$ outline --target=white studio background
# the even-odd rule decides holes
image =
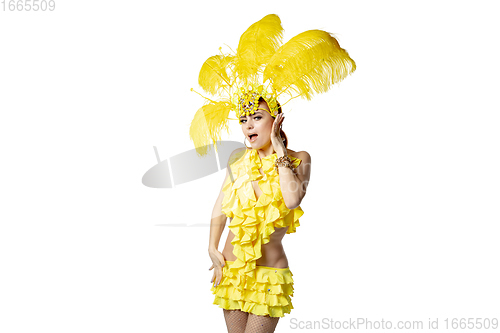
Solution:
[[[207,254],[210,216],[226,171],[169,189],[152,189],[141,184],[142,175],[157,162],[153,145],[163,160],[193,148],[188,132],[191,119],[204,101],[189,88],[199,89],[196,78],[204,60],[226,44],[236,49],[239,37],[251,24],[272,12],[281,16],[286,41],[304,30],[321,29],[334,33],[357,64],[356,72],[330,91],[308,102],[290,102],[283,126],[293,150],[306,150],[312,155],[312,175],[308,193],[301,205],[305,213],[296,234],[285,236],[284,244],[295,281],[294,310],[279,322],[277,332],[293,332],[292,322],[333,320],[423,321],[439,319],[440,331],[455,318],[498,318],[500,293],[498,225],[500,221],[499,85],[497,1],[254,1],[250,2],[84,1],[57,1],[53,12],[0,11],[1,210],[0,253],[0,332],[225,332],[222,310],[212,304],[210,260]],[[243,134],[235,121],[226,139],[243,142]],[[227,237],[227,227],[221,239],[220,251]],[[186,227],[170,227],[175,223],[187,223]]]

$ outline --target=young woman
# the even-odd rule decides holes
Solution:
[[[285,234],[295,232],[295,228],[299,226],[298,219],[303,213],[299,206],[305,195],[310,176],[311,164],[311,157],[306,151],[296,152],[288,149],[286,135],[281,129],[284,118],[279,107],[277,116],[273,116],[265,100],[260,98],[257,110],[253,114],[241,116],[239,119],[243,133],[250,143],[251,148],[236,149],[229,160],[225,179],[212,213],[209,244],[209,254],[213,263],[209,270],[214,270],[212,292],[216,295],[213,303],[222,306],[228,332],[274,332],[278,320],[293,309],[290,297],[293,293],[293,282],[292,275],[288,267],[288,260],[281,242]],[[228,216],[230,218],[229,233],[222,253],[218,251],[219,242]],[[290,164],[278,162],[288,158]]]
[[[339,44],[332,34],[322,30],[309,30],[299,34],[282,45],[283,31],[280,18],[274,14],[269,14],[250,26],[241,36],[236,53],[222,53],[210,57],[203,63],[197,82],[203,90],[215,97],[205,98],[205,103],[195,114],[190,126],[190,136],[199,155],[205,155],[212,143],[217,147],[222,129],[229,129],[229,113],[234,111],[250,147],[235,150],[228,161],[226,176],[212,213],[209,246],[209,254],[212,261],[214,304],[222,307],[229,332],[273,332],[279,319],[292,310],[293,279],[281,241],[286,233],[294,233],[304,212],[299,206],[305,195],[310,176],[311,158],[306,151],[296,152],[289,149],[286,135],[281,129],[284,118],[278,98],[290,97],[287,102],[297,97],[310,100],[314,94],[324,93],[334,84],[341,81],[356,69],[356,64]],[[218,252],[218,246],[227,218],[230,218],[228,237],[222,252]]]

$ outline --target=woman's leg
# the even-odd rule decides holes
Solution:
[[[261,316],[252,314],[250,313],[248,316],[247,324],[246,328],[244,332],[247,333],[270,333],[274,332],[277,325],[280,317]]]
[[[229,310],[223,309],[226,323],[228,331],[228,333],[244,333],[247,322],[247,319],[249,314],[240,310]]]

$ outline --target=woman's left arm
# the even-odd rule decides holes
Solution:
[[[299,166],[295,170],[295,171],[287,167],[278,167],[280,186],[282,194],[286,207],[290,209],[294,209],[298,207],[306,193],[306,190],[309,182],[311,167],[311,157],[305,150],[297,153],[296,157],[302,160]],[[277,155],[277,158],[287,155],[287,151],[280,134],[280,129],[284,119],[283,113],[279,113],[274,120],[271,132],[271,141],[273,148]]]
[[[278,166],[280,185],[282,194],[286,207],[293,210],[299,206],[306,193],[306,190],[309,183],[311,168],[311,156],[305,151],[297,152],[297,158],[301,159],[301,162],[299,166],[293,170],[287,167]],[[284,149],[278,149],[277,154],[278,158],[286,154],[286,148]]]

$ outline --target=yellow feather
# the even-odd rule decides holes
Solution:
[[[190,138],[194,143],[196,150],[199,155],[204,155],[208,152],[207,145],[209,145],[213,142],[214,146],[220,139],[220,133],[223,128],[224,127],[229,134],[228,120],[228,116],[231,109],[230,103],[227,101],[213,102],[211,101],[199,109],[195,114],[190,127]]]
[[[200,86],[207,92],[213,95],[215,95],[221,91],[219,90],[226,88],[231,84],[228,76],[227,69],[233,60],[234,56],[227,56],[217,55],[209,58],[204,62],[200,71],[198,81]]]
[[[290,90],[296,93],[302,97],[310,100],[314,93],[324,93],[335,83],[342,81],[348,75],[355,71],[356,65],[347,52],[341,48],[338,42],[330,33],[320,30],[309,30],[296,36],[283,45],[274,55],[270,60],[264,71],[264,81],[270,79],[274,87],[278,93]]]
[[[254,81],[258,70],[261,66],[267,63],[282,43],[283,31],[280,18],[276,14],[271,14],[266,16],[259,21],[251,25],[241,36],[239,41],[235,63],[235,71],[241,81],[245,84],[249,82]]]

